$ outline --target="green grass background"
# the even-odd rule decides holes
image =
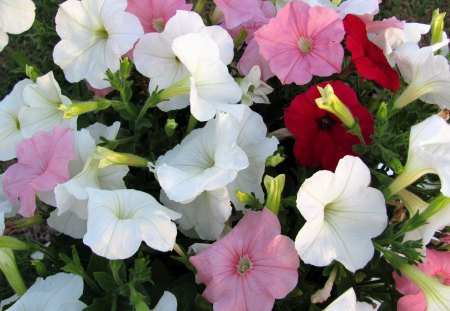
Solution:
[[[17,82],[25,77],[24,68],[25,63],[35,66],[44,74],[53,69],[56,79],[60,84],[64,94],[70,96],[79,97],[85,87],[81,84],[70,84],[66,81],[62,72],[53,62],[52,57],[52,52],[55,45],[59,40],[54,28],[54,20],[59,4],[63,2],[59,0],[35,0],[36,8],[36,20],[32,28],[23,34],[19,35],[9,35],[9,45],[0,53],[0,72],[3,72],[0,84],[0,99],[3,99],[12,89]],[[446,24],[445,28],[448,32],[450,21],[450,0],[410,0],[406,1],[396,0],[384,0],[381,6],[380,14],[377,19],[396,16],[400,19],[412,22],[414,21],[426,23],[430,21],[432,12],[435,8],[439,8],[443,11],[449,12],[446,17]]]

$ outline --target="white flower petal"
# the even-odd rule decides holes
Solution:
[[[164,293],[153,310],[154,311],[176,311],[177,309],[177,301],[175,296],[171,293],[167,291],[164,291]]]
[[[0,52],[5,48],[9,41],[9,39],[7,33],[5,32],[1,29],[0,30]]]
[[[87,232],[83,240],[86,245],[90,246],[95,253],[110,259],[124,259],[133,255],[137,250],[142,241],[152,248],[162,251],[168,251],[172,249],[174,245],[177,231],[175,224],[171,222],[171,219],[177,219],[181,215],[166,208],[157,202],[153,197],[146,193],[129,189],[110,191],[93,189],[89,189],[89,202],[88,206],[89,214],[87,228]]]
[[[26,86],[33,82],[28,79],[24,79],[16,84],[10,94],[5,97],[0,103],[0,161],[7,161],[16,158],[16,147],[24,138],[22,133],[18,116],[21,108],[25,106],[25,103],[23,99],[23,91]]]
[[[0,28],[5,32],[12,34],[19,34],[31,28],[35,18],[35,5],[33,1],[29,0],[15,0],[13,1],[0,1]]]
[[[198,237],[204,240],[215,240],[219,239],[223,231],[226,222],[230,216],[232,210],[230,202],[230,198],[227,189],[224,187],[210,191],[204,191],[191,202],[185,204],[181,204],[170,200],[162,190],[161,193],[160,198],[164,205],[182,214],[182,217],[177,222],[181,231],[188,236],[194,237]],[[192,229],[194,229],[195,234],[191,234]]]
[[[83,293],[83,279],[77,275],[65,273],[59,273],[45,279],[37,278],[36,281],[18,301],[13,306],[8,309],[10,311],[18,311],[27,310],[42,311],[79,310],[79,311],[83,310],[86,306],[85,304],[78,300]]]
[[[52,212],[51,211],[50,216],[47,220],[47,224],[52,228],[73,238],[77,239],[81,239],[85,234],[87,230],[87,220],[79,218],[76,214],[69,211],[58,215],[57,210],[56,210]]]
[[[89,133],[91,137],[95,140],[95,144],[98,144],[102,142],[100,138],[100,137],[104,137],[108,140],[115,140],[116,137],[119,131],[121,123],[119,121],[115,121],[111,126],[107,126],[101,123],[97,122],[85,128]]]

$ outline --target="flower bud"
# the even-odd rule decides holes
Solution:
[[[438,43],[442,41],[442,34],[444,27],[444,20],[446,13],[441,13],[440,14],[439,9],[437,9],[433,11],[431,23],[431,43],[432,45]]]
[[[8,248],[0,248],[0,270],[4,273],[5,277],[10,285],[19,296],[23,295],[27,290],[20,273],[15,260],[14,254],[12,250]]]
[[[103,110],[109,107],[112,103],[111,101],[103,99],[98,99],[100,100],[95,100],[91,101],[76,103],[68,106],[63,104],[62,103],[58,109],[64,112],[63,119],[67,119],[86,113],[96,111]]]
[[[352,114],[345,104],[335,95],[332,86],[328,83],[325,88],[317,87],[322,97],[316,99],[315,101],[318,107],[331,113],[338,117],[345,126],[349,128],[353,127],[355,123],[355,120]]]
[[[100,156],[99,168],[103,168],[112,165],[124,165],[138,167],[146,167],[149,161],[146,159],[133,154],[115,152],[101,146],[97,146],[96,154]]]
[[[277,215],[280,205],[282,192],[284,188],[285,182],[285,174],[281,174],[274,178],[267,175],[264,177],[264,185],[266,189],[267,196],[265,206],[270,210],[276,215]]]

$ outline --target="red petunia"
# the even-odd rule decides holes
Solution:
[[[353,15],[347,15],[343,21],[346,34],[346,44],[347,48],[352,54],[351,58],[361,76],[369,80],[373,80],[385,88],[387,88],[395,92],[399,89],[400,83],[400,78],[398,72],[391,67],[381,49],[368,39],[365,23],[359,18]]]
[[[332,114],[319,108],[315,103],[315,99],[321,97],[317,87],[324,87],[328,84],[331,85],[336,95],[348,108],[354,117],[358,119],[363,137],[366,143],[370,143],[370,137],[374,132],[374,124],[372,116],[366,108],[360,104],[354,91],[347,85],[340,81],[331,81],[322,83],[311,87],[304,93],[297,95],[291,103],[291,106],[285,110],[285,126],[296,138],[294,149],[294,154],[297,161],[300,165],[314,168],[319,167],[329,170],[334,171],[339,160],[346,155],[355,155],[352,149],[352,146],[360,143],[357,137],[349,133],[340,120]]]

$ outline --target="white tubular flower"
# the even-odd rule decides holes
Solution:
[[[356,295],[353,288],[349,288],[347,291],[342,294],[322,311],[343,311],[341,310],[350,311],[373,311],[379,308],[373,308],[370,304],[363,302],[358,302],[356,299]]]
[[[154,311],[176,311],[177,309],[177,301],[175,296],[171,293],[167,291],[164,291],[164,293],[153,310]]]
[[[358,157],[346,156],[339,161],[334,173],[324,170],[317,172],[303,183],[297,195],[297,206],[306,221],[297,236],[295,242],[300,258],[306,263],[318,266],[325,266],[336,260],[340,262],[349,270],[353,272],[358,269],[363,268],[372,257],[374,252],[374,248],[371,239],[381,234],[388,224],[384,197],[381,192],[368,186],[370,182],[370,170]]]
[[[26,79],[17,83],[10,94],[5,97],[0,103],[0,161],[7,161],[16,158],[16,147],[24,138],[23,134],[21,130],[21,125],[19,119],[19,110],[26,105],[23,99],[23,89],[33,81]]]
[[[131,257],[138,249],[143,240],[151,248],[161,251],[169,251],[173,249],[177,232],[176,225],[171,221],[180,217],[181,215],[161,205],[149,194],[139,191],[129,189],[109,191],[94,189],[88,189],[89,195],[87,232],[83,240],[86,245],[90,246],[94,253],[109,259],[123,259]]]
[[[227,68],[220,59],[220,52],[215,42],[205,34],[191,33],[175,39],[172,45],[173,52],[186,67],[190,76],[186,78],[186,83],[190,91],[190,106],[192,115],[199,121],[206,121],[214,117],[218,111],[224,111],[229,113],[239,120],[242,120],[243,113],[243,109],[242,105],[235,105],[242,97],[241,89],[229,73]]]
[[[236,198],[235,193],[238,190],[248,193],[254,193],[257,199],[264,201],[264,194],[261,187],[261,183],[265,169],[265,161],[267,157],[271,155],[276,151],[278,145],[278,141],[275,137],[267,138],[267,128],[261,116],[249,108],[245,106],[244,111],[245,111],[243,119],[239,123],[239,134],[237,140],[237,144],[247,155],[249,164],[247,168],[239,171],[236,178],[230,183],[227,186],[231,200],[237,210],[245,210],[244,205]]]
[[[59,310],[81,311],[87,306],[82,302],[79,299],[83,293],[83,279],[77,275],[65,273],[59,273],[45,279],[37,278],[35,282],[15,304],[6,310],[11,311],[21,311],[25,310],[44,311],[61,311]]]
[[[394,104],[394,108],[401,108],[405,106],[418,98],[427,103],[437,105],[442,109],[450,109],[450,70],[448,62],[442,55],[434,55],[432,47],[419,48],[417,44],[409,42],[401,45],[394,52],[394,59],[405,81],[409,83],[408,87],[404,91]]]
[[[19,118],[23,134],[26,138],[30,138],[36,131],[44,131],[48,132],[52,130],[55,125],[61,125],[76,130],[77,117],[66,119],[63,118],[64,112],[59,109],[61,104],[68,106],[72,104],[69,98],[61,94],[60,88],[57,82],[54,78],[53,72],[50,72],[45,75],[37,78],[36,83],[30,84],[26,86],[23,92],[23,98],[26,106],[21,109],[19,113]]]
[[[441,184],[441,191],[445,196],[450,197],[450,126],[447,122],[437,115],[433,115],[425,120],[411,127],[409,143],[408,158],[404,171],[396,177],[389,187],[389,194],[394,195],[414,182],[422,176],[429,173],[437,174],[440,178]]]
[[[189,237],[198,237],[204,240],[216,240],[221,236],[226,222],[231,215],[232,209],[230,202],[230,197],[227,188],[224,187],[209,191],[204,191],[191,202],[184,204],[182,204],[169,200],[163,191],[161,191],[160,199],[163,204],[173,210],[179,212],[182,216],[177,222],[179,225],[179,230]]]
[[[7,33],[12,34],[19,34],[31,28],[35,18],[35,5],[33,1],[29,0],[0,0],[0,52],[8,43],[8,38]]]
[[[70,82],[77,82],[85,78],[93,88],[101,89],[110,86],[106,80],[105,72],[109,69],[114,72],[120,68],[120,57],[133,47],[134,43],[143,35],[143,29],[137,17],[125,11],[127,4],[127,0],[69,0],[61,4],[55,19],[57,32],[62,40],[56,45],[53,54],[54,62],[63,69],[66,79]]]
[[[245,105],[251,106],[253,103],[270,104],[270,102],[267,96],[269,94],[273,91],[273,88],[271,87],[263,81],[261,81],[261,71],[259,66],[255,65],[246,76],[239,81],[239,85],[242,92],[242,96],[241,103]]]
[[[233,116],[221,112],[216,118],[207,122],[204,128],[195,130],[185,137],[181,143],[164,155],[159,157],[156,162],[156,176],[162,188],[170,199],[179,203],[189,203],[204,191],[214,190],[225,186],[236,178],[238,171],[245,169],[249,164],[247,154],[236,144],[239,133],[239,124]]]

